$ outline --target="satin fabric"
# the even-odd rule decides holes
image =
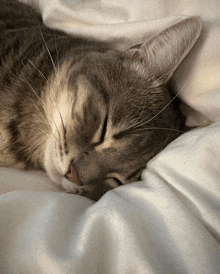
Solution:
[[[220,122],[210,126],[189,132],[178,138],[150,162],[143,174],[142,181],[120,187],[107,193],[96,203],[86,198],[65,193],[24,191],[11,192],[0,196],[1,268],[1,273],[19,274],[36,273],[72,273],[76,274],[117,273],[159,274],[170,273],[193,273],[218,274],[220,269],[220,171]]]
[[[172,0],[106,1],[30,0],[41,11],[45,24],[55,28],[60,28],[70,33],[93,37],[111,42],[114,48],[125,50],[135,43],[140,43],[159,31],[189,15],[200,15],[204,21],[204,27],[201,37],[195,47],[183,62],[174,75],[173,80],[177,93],[186,104],[183,108],[187,116],[187,122],[190,126],[216,122],[211,125],[185,134],[173,142],[149,163],[142,177],[142,181],[123,186],[107,193],[96,203],[86,198],[64,193],[42,173],[17,171],[0,167],[0,192],[5,194],[0,196],[0,273],[6,274],[53,273],[89,274],[104,273],[141,273],[163,273],[196,273],[215,274],[220,273],[220,142],[220,116],[219,39],[219,1],[192,0],[170,1]]]
[[[204,25],[201,36],[195,46],[176,71],[172,79],[175,91],[184,103],[183,109],[187,118],[187,126],[194,126],[202,125],[212,122],[220,121],[220,53],[219,55],[220,44],[219,40],[220,34],[220,0],[212,0],[208,1],[204,0],[153,0],[127,0],[119,1],[103,0],[99,1],[83,0],[76,0],[72,1],[66,0],[31,0],[36,6],[36,1],[43,17],[45,24],[51,27],[61,29],[69,33],[97,39],[110,42],[113,47],[122,50],[126,50],[130,47],[145,41],[154,34],[188,16],[192,16],[197,15],[201,17]]]

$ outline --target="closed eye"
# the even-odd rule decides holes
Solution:
[[[117,178],[115,177],[108,177],[106,178],[106,182],[111,188],[115,188],[120,186],[124,184]]]
[[[94,146],[100,145],[104,141],[107,128],[107,126],[108,116],[106,115],[103,125],[103,126],[99,142],[95,143]]]

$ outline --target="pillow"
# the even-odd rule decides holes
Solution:
[[[48,0],[31,0],[32,4],[38,5],[42,13],[45,24],[51,27],[62,29],[70,33],[98,39],[111,42],[112,47],[122,50],[126,50],[130,47],[147,39],[154,34],[188,16],[200,15],[204,22],[204,27],[201,36],[195,46],[178,68],[173,77],[173,81],[174,89],[183,102],[182,110],[187,117],[186,126],[198,126],[220,120],[220,56],[219,52],[220,46],[219,42],[220,32],[220,2],[216,0],[204,1],[206,0],[191,0],[190,2],[186,0],[159,0],[155,1],[147,0],[127,0],[119,2],[110,0],[102,1],[77,0],[73,1],[63,0],[56,1]]]

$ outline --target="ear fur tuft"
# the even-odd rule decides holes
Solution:
[[[159,79],[161,83],[166,83],[170,78],[175,70],[189,52],[193,46],[196,42],[200,35],[202,27],[202,22],[200,18],[196,16],[194,17],[190,17],[166,29],[153,37],[145,43],[135,46],[128,50],[128,54],[130,58],[132,68],[142,75],[145,74],[149,75],[152,78]]]

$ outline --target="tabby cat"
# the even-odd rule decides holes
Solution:
[[[167,84],[174,71],[190,50],[200,35],[201,27],[201,20],[197,17],[188,18],[174,25],[153,37],[144,43],[134,46],[126,52],[112,51],[108,44],[71,36],[61,31],[51,29],[43,25],[41,17],[34,9],[27,5],[13,0],[0,0],[0,166],[7,166],[24,169],[43,169],[55,183],[59,184],[69,192],[81,194],[97,201],[105,192],[118,186],[138,180],[147,162],[173,140],[181,134],[184,121],[183,116],[175,106]]]

